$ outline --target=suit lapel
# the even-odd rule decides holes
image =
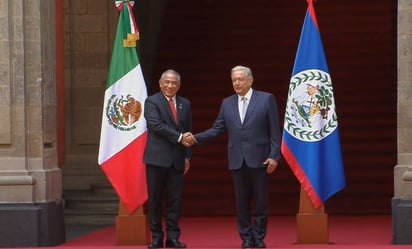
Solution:
[[[183,106],[182,101],[181,103],[180,97],[176,95],[176,109],[178,122],[178,124],[181,116],[182,116]]]
[[[238,95],[237,94],[233,95],[233,96],[231,100],[231,107],[234,120],[235,120],[239,123],[241,124],[240,114],[239,112],[238,99]]]
[[[248,116],[252,115],[253,111],[253,110],[256,106],[258,102],[258,97],[256,91],[253,91],[250,99],[248,105],[244,119],[244,124],[250,117]]]
[[[167,112],[169,117],[173,124],[174,122],[175,124],[174,119],[171,108],[170,107],[168,101],[165,96],[161,93],[160,92],[158,96],[160,100],[160,103],[162,103],[163,108],[168,111]],[[177,116],[179,117],[179,113]],[[176,98],[177,100],[177,97]]]

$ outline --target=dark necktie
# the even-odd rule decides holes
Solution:
[[[173,99],[174,98],[169,97],[169,105],[171,109],[174,119],[175,123],[177,123],[177,114],[175,106]]]

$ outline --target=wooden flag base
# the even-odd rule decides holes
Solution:
[[[149,230],[147,218],[144,212],[143,206],[139,207],[136,211],[130,214],[124,204],[120,200],[119,209],[119,214],[116,218],[116,245],[147,245],[149,242]]]
[[[323,205],[319,208],[315,208],[303,188],[301,188],[300,193],[300,199],[299,212],[296,216],[297,220],[297,244],[329,244],[328,231],[328,217],[324,209]]]

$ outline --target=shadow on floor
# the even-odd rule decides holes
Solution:
[[[65,234],[66,232],[66,242],[87,234],[91,232],[95,231],[108,226],[109,225],[66,225],[65,230],[66,228]]]

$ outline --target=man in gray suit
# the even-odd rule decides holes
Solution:
[[[144,109],[144,115],[147,122],[148,136],[144,154],[144,161],[146,164],[146,169],[148,192],[148,203],[149,223],[152,235],[152,241],[149,243],[148,248],[162,248],[164,245],[164,232],[162,228],[162,204],[163,194],[165,194],[167,208],[166,217],[166,247],[177,248],[185,248],[187,245],[179,241],[181,231],[178,223],[180,215],[182,188],[183,190],[183,175],[190,168],[191,148],[186,148],[193,144],[188,139],[188,132],[192,130],[192,121],[191,106],[189,100],[176,94],[180,88],[181,84],[181,79],[179,73],[173,70],[167,70],[161,76],[159,83],[160,91],[146,99]]]
[[[229,168],[232,173],[236,199],[237,221],[239,234],[242,240],[241,248],[249,248],[253,247],[262,248],[266,247],[264,240],[266,234],[268,219],[268,200],[269,174],[275,170],[280,159],[280,130],[277,105],[274,96],[270,93],[259,91],[252,89],[253,77],[251,69],[243,66],[236,66],[231,71],[231,78],[235,94],[224,99],[221,105],[219,113],[212,127],[204,132],[195,134],[193,140],[203,144],[227,130],[228,134],[228,156]],[[250,201],[255,199],[255,210],[252,218]]]

